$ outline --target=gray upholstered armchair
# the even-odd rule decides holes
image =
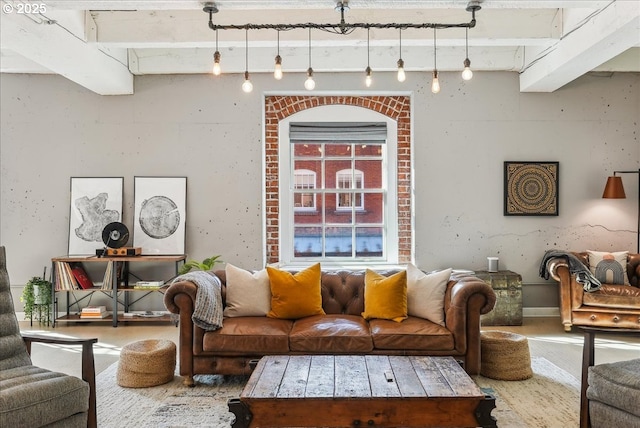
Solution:
[[[96,427],[95,371],[93,352],[93,345],[98,339],[70,339],[21,335],[11,296],[9,278],[6,267],[6,257],[5,248],[0,245],[0,427]],[[32,342],[82,345],[82,379],[64,374],[49,371],[33,365],[30,356]]]

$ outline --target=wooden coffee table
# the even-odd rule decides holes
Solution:
[[[496,420],[490,414],[495,405],[495,398],[484,394],[453,357],[393,356],[372,355],[368,356],[334,355],[321,356],[266,356],[259,361],[240,397],[228,401],[229,410],[237,416],[233,427],[353,427],[361,426],[394,427],[496,427]]]

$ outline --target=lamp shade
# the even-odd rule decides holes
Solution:
[[[622,199],[626,198],[626,196],[623,185],[621,177],[615,176],[608,177],[602,198]]]

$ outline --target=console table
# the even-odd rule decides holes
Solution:
[[[129,274],[133,275],[129,270],[129,265],[133,263],[164,263],[173,264],[174,276],[168,279],[162,279],[165,285],[178,275],[179,267],[186,259],[186,255],[141,255],[139,256],[112,256],[98,257],[94,256],[74,257],[65,256],[52,258],[52,276],[54,284],[52,288],[52,300],[54,304],[52,325],[54,328],[57,322],[111,322],[113,327],[117,327],[119,321],[138,321],[155,322],[160,321],[177,323],[173,316],[169,314],[159,316],[154,314],[153,317],[127,317],[123,314],[129,311],[130,306],[151,294],[157,292],[164,293],[166,289],[162,286],[146,289],[142,289],[129,285]],[[68,281],[64,275],[60,275],[59,268],[65,268],[70,264],[102,264],[105,274],[110,271],[107,283],[101,287],[95,286],[86,289],[69,286]],[[70,308],[74,304],[79,306],[80,302],[86,299],[89,301],[92,294],[97,292],[105,294],[111,299],[112,307],[112,314],[104,318],[90,319],[82,319],[80,315],[71,313]],[[56,293],[66,293],[66,315],[58,316],[58,304]],[[70,295],[73,291],[83,295],[70,303]],[[124,313],[118,313],[118,307],[123,309]],[[130,297],[133,293],[138,293],[135,298]],[[60,283],[68,283],[64,286]],[[118,298],[122,293],[122,299]]]
[[[522,279],[520,274],[507,270],[502,270],[497,272],[479,271],[475,271],[475,276],[490,285],[496,294],[496,303],[494,309],[489,313],[481,316],[481,324],[484,326],[499,326],[522,325],[523,317],[522,284]]]

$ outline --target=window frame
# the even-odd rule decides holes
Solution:
[[[398,158],[397,139],[398,125],[396,120],[381,113],[358,106],[348,105],[326,105],[300,111],[280,120],[278,124],[278,172],[279,194],[279,254],[280,264],[284,266],[304,266],[311,262],[321,262],[324,266],[345,267],[368,265],[397,265],[399,257],[398,238],[398,214],[396,207],[398,200],[397,164]],[[307,257],[294,257],[294,216],[296,211],[293,207],[293,189],[291,181],[291,172],[294,168],[289,137],[289,123],[294,122],[343,122],[345,118],[349,118],[349,122],[359,121],[366,122],[385,122],[387,126],[387,140],[383,147],[382,174],[384,192],[383,205],[383,255],[379,257]]]

